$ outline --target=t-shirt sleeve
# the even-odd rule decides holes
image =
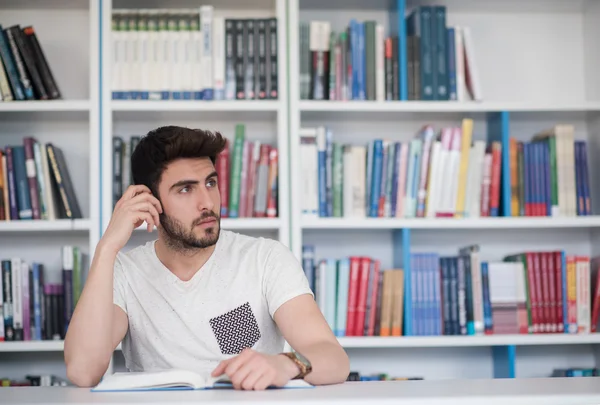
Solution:
[[[126,285],[126,280],[123,269],[122,263],[119,257],[120,252],[115,259],[113,281],[113,303],[117,305],[122,308],[125,313],[127,313],[127,309],[125,297]]]
[[[309,294],[314,297],[313,293],[309,286],[308,280],[300,263],[293,254],[286,246],[279,242],[275,242],[267,258],[263,283],[263,289],[265,293],[268,307],[270,315],[273,316],[279,307],[289,300],[303,294]]]

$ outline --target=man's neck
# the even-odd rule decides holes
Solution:
[[[215,249],[216,245],[211,246],[203,249],[191,249],[182,251],[170,249],[160,237],[155,243],[155,249],[157,257],[163,264],[167,268],[176,276],[183,281],[188,281],[201,269],[211,256]]]

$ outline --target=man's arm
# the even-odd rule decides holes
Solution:
[[[99,245],[90,270],[87,281],[72,317],[65,340],[65,349],[64,353],[68,379],[78,386],[90,387],[98,383],[106,371],[115,348],[124,337],[128,327],[128,321],[125,312],[119,307],[113,303],[113,271],[116,255],[115,251],[110,251]]]
[[[135,185],[128,188],[116,205],[108,227],[96,249],[87,280],[70,322],[65,340],[64,354],[68,379],[76,385],[88,387],[96,385],[107,370],[113,351],[126,334],[128,327],[127,314],[118,306],[114,304],[114,293],[113,286],[115,273],[115,263],[118,253],[128,241],[134,229],[146,221],[149,231],[155,226],[159,226],[159,214],[162,210],[160,203],[151,193],[149,189],[142,185]]]
[[[294,350],[306,357],[311,362],[312,370],[304,379],[314,385],[332,384],[344,382],[349,374],[349,360],[346,353],[337,340],[326,321],[312,296],[305,294],[294,298],[281,305],[274,315],[274,319],[286,340]]]

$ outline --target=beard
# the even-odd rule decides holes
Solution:
[[[190,228],[187,230],[183,223],[163,213],[160,216],[160,223],[161,227],[159,229],[164,238],[166,246],[175,251],[182,253],[207,248],[216,244],[219,238],[220,224],[220,217],[214,213],[205,214],[193,221]],[[209,218],[217,219],[215,227],[204,228],[205,236],[199,238],[194,232],[194,228],[203,221]]]

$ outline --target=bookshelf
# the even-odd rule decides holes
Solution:
[[[456,255],[460,248],[477,242],[483,260],[498,261],[509,253],[563,249],[571,255],[598,256],[600,237],[599,189],[596,184],[598,164],[591,158],[600,146],[600,79],[596,68],[600,55],[593,42],[599,33],[600,5],[588,0],[501,0],[481,2],[468,0],[374,0],[227,0],[223,1],[161,0],[49,0],[42,5],[34,0],[9,0],[0,4],[0,22],[5,28],[14,22],[34,25],[63,95],[63,100],[0,102],[0,136],[4,145],[20,142],[24,135],[33,135],[41,142],[56,142],[68,156],[75,189],[85,217],[75,220],[0,222],[0,257],[19,255],[48,265],[57,281],[60,274],[60,246],[77,245],[90,255],[109,221],[113,205],[113,135],[120,135],[126,141],[161,125],[173,124],[219,130],[233,141],[236,124],[244,124],[246,138],[278,146],[278,214],[276,218],[223,218],[222,227],[240,232],[279,239],[302,261],[302,245],[315,245],[316,259],[365,255],[380,260],[382,268],[410,268],[410,253],[434,252],[446,256]],[[592,215],[561,217],[511,216],[506,207],[506,191],[511,189],[505,174],[499,184],[503,191],[499,217],[461,218],[432,218],[306,217],[302,215],[303,194],[299,129],[328,126],[335,142],[365,144],[379,136],[406,143],[426,123],[436,129],[460,125],[465,117],[473,120],[473,140],[501,142],[503,163],[508,161],[508,139],[528,142],[535,133],[559,123],[574,124],[576,140],[587,140]],[[214,16],[237,18],[277,17],[278,98],[274,100],[113,100],[111,21],[114,10],[170,9],[185,10],[214,4]],[[299,25],[301,21],[328,21],[335,32],[345,28],[353,17],[360,21],[374,20],[383,25],[385,35],[408,32],[404,18],[415,5],[446,5],[446,24],[470,27],[483,97],[481,101],[428,101],[408,99],[407,42],[401,37],[398,43],[398,100],[356,100],[342,101],[305,99],[300,96],[301,70]],[[339,336],[351,359],[352,369],[365,374],[386,372],[390,375],[437,378],[528,377],[549,375],[555,367],[600,367],[599,337],[594,334],[517,334],[474,336]],[[32,371],[65,377],[62,340],[0,343],[0,368],[18,378]],[[156,237],[141,227],[134,234],[126,250]],[[124,369],[122,355],[117,349],[108,372]]]
[[[98,146],[100,141],[99,126],[100,109],[98,86],[98,32],[99,12],[96,1],[53,0],[41,3],[33,0],[3,2],[0,6],[0,23],[4,29],[18,23],[22,28],[32,24],[62,96],[60,100],[0,101],[0,130],[1,148],[14,145],[23,145],[23,137],[32,136],[41,144],[52,143],[62,150],[77,199],[82,212],[82,219],[48,219],[0,221],[0,256],[2,260],[18,257],[30,264],[38,262],[45,266],[44,274],[48,283],[60,283],[62,270],[61,247],[69,245],[78,247],[88,258],[98,241],[100,229],[98,221],[100,208],[99,195]],[[3,377],[22,377],[28,374],[52,374],[62,377],[66,376],[62,352],[57,350],[63,342],[49,341],[1,342],[0,353],[0,367]]]
[[[599,55],[592,46],[600,11],[597,3],[586,1],[569,2],[515,1],[482,2],[449,0],[396,1],[392,2],[291,0],[289,5],[290,45],[290,149],[301,151],[302,137],[321,125],[332,131],[332,142],[364,146],[373,139],[389,139],[396,142],[408,142],[427,124],[433,125],[436,135],[444,127],[460,126],[463,119],[473,119],[473,141],[501,141],[501,162],[509,162],[509,138],[528,143],[534,134],[560,123],[574,124],[576,140],[587,140],[587,156],[591,157],[598,146],[598,76],[593,72]],[[562,249],[572,255],[598,256],[597,204],[594,199],[598,192],[593,173],[596,163],[589,159],[590,193],[593,203],[592,215],[559,217],[510,216],[510,172],[502,172],[499,217],[456,218],[370,217],[364,215],[335,217],[303,214],[306,200],[304,154],[291,153],[291,212],[292,250],[302,261],[304,245],[314,246],[314,261],[362,256],[378,259],[382,269],[403,268],[405,283],[410,282],[411,254],[433,252],[441,256],[456,256],[460,248],[474,244],[480,245],[480,260],[497,261],[510,253]],[[468,26],[471,33],[478,74],[483,96],[481,100],[425,100],[411,98],[408,93],[410,76],[407,68],[408,39],[400,37],[398,48],[400,90],[396,100],[314,99],[304,88],[301,22],[328,21],[331,32],[346,30],[351,19],[376,22],[383,25],[385,36],[409,32],[405,18],[418,5],[446,5],[446,26]],[[433,378],[531,377],[549,375],[554,368],[597,367],[600,353],[597,334],[502,334],[475,336],[420,336],[405,326],[406,336],[340,336],[340,340],[350,355],[351,368],[367,374],[384,372],[393,375]],[[403,321],[411,323],[410,293],[404,293]],[[569,32],[559,38],[552,28],[558,21]]]

